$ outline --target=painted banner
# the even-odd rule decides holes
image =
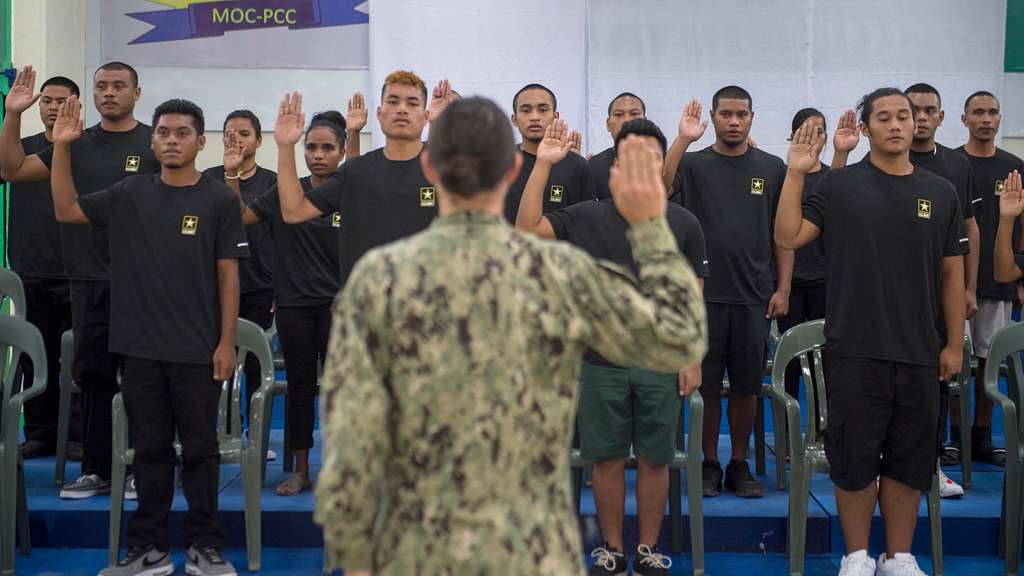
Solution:
[[[141,66],[220,68],[257,68],[366,69],[368,65],[368,9],[366,0],[99,0],[101,4],[99,23],[102,61],[121,60]]]

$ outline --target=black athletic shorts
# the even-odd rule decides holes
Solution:
[[[702,364],[702,376],[701,393],[706,398],[719,398],[723,375],[727,370],[730,391],[742,394],[760,395],[765,371],[766,344],[769,331],[769,321],[765,318],[767,305],[739,305],[715,303],[706,303],[709,343],[708,350]]]
[[[922,491],[929,491],[936,468],[940,391],[937,367],[907,364],[898,362],[836,356],[832,354],[826,364],[826,383],[829,395],[825,447],[833,483],[841,489],[855,491],[866,488],[881,475]]]

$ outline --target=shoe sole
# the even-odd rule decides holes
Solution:
[[[171,563],[170,565],[158,566],[143,570],[143,571],[135,573],[133,576],[169,576],[175,574],[175,566]]]
[[[185,570],[186,574],[190,576],[208,576],[207,573],[203,572],[197,565],[190,563],[186,563]],[[237,572],[230,572],[216,576],[237,576]]]
[[[67,492],[62,490],[59,495],[59,498],[72,500],[85,499],[100,495],[106,495],[110,494],[110,489],[91,492]]]

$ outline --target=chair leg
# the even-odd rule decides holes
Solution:
[[[15,554],[15,508],[7,503],[14,503],[16,496],[16,484],[17,448],[15,444],[12,451],[9,447],[0,460],[0,502],[0,575],[14,574]]]
[[[126,466],[123,462],[115,462],[112,468],[111,483],[111,497],[108,554],[108,562],[112,565],[116,564],[119,555],[120,545],[121,526],[123,514],[124,490],[126,475]]]
[[[971,487],[971,475],[972,455],[971,448],[972,444],[971,427],[971,408],[972,392],[969,377],[961,390],[960,401],[960,451],[962,474],[962,485],[965,490]]]
[[[773,421],[773,428],[775,452],[776,477],[778,490],[785,490],[786,486],[786,459],[788,451],[786,427],[784,412],[779,404],[772,400],[771,406]]]
[[[765,415],[764,400],[762,396],[756,396],[757,406],[754,429],[755,457],[755,470],[758,475],[764,475],[766,470],[765,439]]]
[[[670,536],[671,544],[670,548],[673,554],[681,554],[683,550],[681,490],[681,470],[673,468],[669,470],[669,491],[668,495],[669,503]]]
[[[688,413],[686,475],[689,520],[690,526],[692,568],[693,576],[704,576],[704,521],[701,450],[703,429],[703,402],[697,391],[689,400]]]
[[[65,478],[67,447],[69,435],[71,413],[72,391],[73,382],[62,382],[59,395],[58,418],[58,424],[55,461],[55,486],[63,486]]]
[[[29,514],[27,505],[26,486],[24,474],[24,468],[19,458],[17,474],[17,492],[16,515],[17,537],[21,555],[29,555],[31,552],[31,541],[29,519]]]
[[[794,461],[800,457],[795,455],[790,458],[794,464],[791,475],[788,530],[787,535],[789,551],[789,576],[801,576],[804,572],[805,562],[809,488],[811,470],[804,465],[799,465]]]
[[[927,496],[928,500],[928,511],[931,534],[931,547],[933,567],[932,572],[933,576],[942,576],[944,571],[943,561],[942,538],[941,516],[939,486],[938,481],[938,474],[933,476],[932,487]]]
[[[1005,519],[1002,531],[1004,535],[1001,546],[1005,548],[1006,575],[1015,576],[1019,573],[1019,568],[1021,549],[1020,545],[1022,534],[1022,521],[1021,506],[1022,502],[1021,487],[1021,464],[1013,458],[1007,458],[1006,469],[1004,479],[1004,513]]]
[[[246,535],[246,543],[248,566],[248,571],[255,572],[261,570],[261,493],[262,479],[260,473],[265,456],[265,448],[261,454],[259,445],[254,449],[248,449],[242,456],[242,476],[244,492],[244,516]]]

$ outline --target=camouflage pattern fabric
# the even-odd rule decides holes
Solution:
[[[583,574],[580,536],[569,483],[569,456],[582,355],[589,346],[614,363],[672,373],[700,361],[706,348],[705,311],[697,279],[680,254],[664,217],[633,225],[628,236],[639,271],[638,283],[624,269],[600,263],[567,243],[542,241],[515,231],[500,216],[463,212],[436,219],[428,230],[365,255],[334,304],[332,329],[322,386],[321,420],[324,436],[324,460],[316,490],[315,520],[324,527],[327,566],[373,570],[375,575]]]

